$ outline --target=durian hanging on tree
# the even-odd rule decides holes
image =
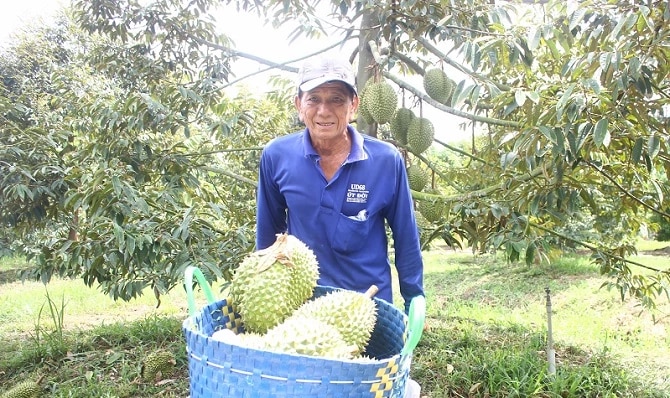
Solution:
[[[405,91],[403,88],[402,93],[402,104],[400,108],[396,111],[391,121],[389,126],[392,137],[402,145],[407,145],[407,131],[409,124],[416,116],[413,111],[405,106]]]
[[[363,107],[376,123],[380,124],[384,124],[391,121],[398,106],[398,96],[392,85],[382,77],[376,75],[370,78],[366,83],[363,90],[364,94],[359,100],[359,108]]]
[[[416,163],[414,163],[407,168],[407,173],[409,185],[411,190],[418,191],[422,191],[429,182],[430,177],[427,171],[420,166]]]
[[[423,199],[418,202],[417,208],[420,214],[428,221],[432,223],[437,222],[441,219],[444,212],[445,206],[444,202],[438,199],[432,200]],[[442,195],[436,188],[429,188],[425,190],[425,193],[435,195]]]
[[[429,97],[442,104],[449,106],[451,106],[451,98],[455,88],[455,84],[454,80],[447,76],[447,74],[441,69],[437,68],[433,68],[426,71],[423,78],[423,85],[425,90]]]
[[[407,137],[407,142],[412,152],[416,154],[420,154],[427,150],[431,146],[434,139],[434,127],[431,121],[427,118],[420,116],[413,119],[408,126]]]
[[[366,91],[369,86],[373,81],[369,80],[360,91],[358,95],[359,97],[358,116],[363,118],[366,124],[371,124],[375,122],[367,108]]]

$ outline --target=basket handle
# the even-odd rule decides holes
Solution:
[[[424,296],[415,296],[410,300],[409,315],[409,330],[408,337],[401,351],[401,355],[411,354],[421,338],[424,327],[426,311],[426,302]]]
[[[184,281],[187,297],[189,314],[192,318],[197,312],[193,289],[193,276],[195,276],[199,285],[203,291],[207,299],[209,304],[215,303],[216,299],[204,275],[200,269],[194,266],[188,266],[185,271],[184,277]]]

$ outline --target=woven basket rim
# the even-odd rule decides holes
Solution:
[[[301,354],[278,351],[263,350],[229,343],[212,339],[212,337],[203,333],[194,327],[193,319],[189,317],[182,322],[182,327],[183,331],[197,334],[200,338],[204,338],[207,342],[207,344],[216,343],[238,347],[238,348],[262,354],[268,354],[301,358],[317,359],[321,361],[337,362],[341,364],[341,362],[359,365],[376,364],[383,364],[408,355],[402,355],[399,353],[382,359],[372,358],[360,359],[362,358],[344,359],[346,358],[339,359]],[[189,355],[198,360],[202,359],[191,352],[190,348],[187,345],[187,351]],[[226,301],[224,300],[226,299],[218,301],[221,302]]]
[[[275,381],[293,381],[297,383],[316,384],[324,384],[324,379],[312,379],[292,378],[281,376],[277,376],[264,373],[258,373],[246,370],[235,368],[233,365],[229,366],[219,364],[193,354],[187,347],[187,355],[191,358],[199,362],[204,363],[208,366],[225,371],[245,376],[254,376]],[[406,377],[405,372],[402,366],[395,376],[370,380],[362,380],[358,381],[350,380],[328,380],[328,384],[376,384],[382,382],[394,382]],[[400,359],[401,364],[407,358],[411,357],[411,354]],[[385,359],[378,362],[370,362],[371,365],[374,364],[384,363]],[[296,354],[288,354],[286,355],[307,357],[307,356]],[[319,358],[320,360],[331,360],[333,359]],[[319,357],[309,357],[310,358],[317,358]],[[345,362],[345,360],[339,362]]]
[[[231,342],[214,339],[211,335],[213,330],[227,328],[237,334],[245,332],[237,322],[239,316],[227,297],[209,303],[200,309],[198,313],[183,320],[182,328],[186,343],[186,353],[189,363],[189,374],[192,378],[191,389],[210,388],[208,379],[239,392],[254,388],[282,391],[294,391],[292,386],[301,385],[313,392],[317,391],[346,393],[349,388],[359,391],[357,386],[364,385],[376,396],[383,391],[395,391],[403,386],[409,375],[413,355],[411,351],[407,353],[401,351],[397,339],[407,327],[406,315],[391,303],[375,298],[378,303],[383,302],[383,319],[378,342],[369,354],[361,358],[334,358],[253,348]],[[326,286],[316,286],[315,296],[339,289]],[[223,318],[213,318],[216,311],[222,311]],[[211,374],[203,379],[202,374]],[[284,363],[288,366],[276,366]],[[360,395],[367,397],[367,393]]]

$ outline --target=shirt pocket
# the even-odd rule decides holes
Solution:
[[[371,226],[371,222],[369,217],[362,219],[356,219],[340,213],[336,225],[332,242],[332,249],[341,253],[348,253],[357,251],[365,247],[367,242],[369,233]]]

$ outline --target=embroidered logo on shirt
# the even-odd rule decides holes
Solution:
[[[369,192],[364,184],[358,184],[352,183],[349,188],[347,192],[347,197],[346,201],[349,203],[367,203],[368,196]]]

